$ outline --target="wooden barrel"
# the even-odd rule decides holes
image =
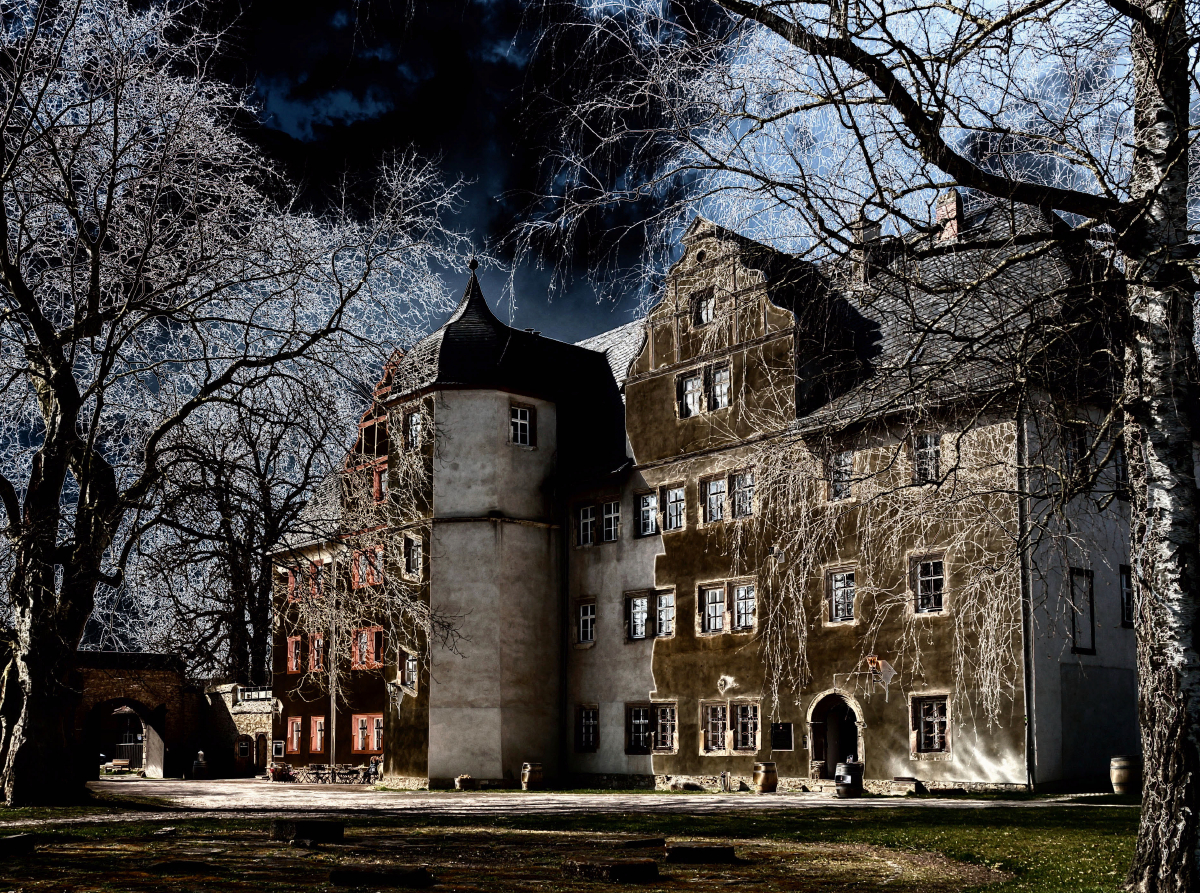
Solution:
[[[861,796],[863,791],[863,764],[857,762],[837,763],[834,776],[836,784],[836,797],[841,798],[856,798]]]
[[[537,790],[542,787],[543,779],[543,769],[541,763],[523,763],[521,775],[522,790]]]
[[[1141,785],[1141,758],[1136,755],[1119,755],[1111,757],[1110,764],[1110,778],[1114,792],[1118,794],[1139,793]]]
[[[775,762],[755,762],[753,773],[753,787],[759,793],[773,793],[777,791],[778,783],[777,766]]]

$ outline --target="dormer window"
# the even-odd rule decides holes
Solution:
[[[691,312],[693,324],[697,326],[703,326],[713,321],[715,310],[715,296],[713,287],[708,287],[695,293],[691,297]]]

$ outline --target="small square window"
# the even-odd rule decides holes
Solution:
[[[589,546],[595,544],[596,524],[596,506],[584,506],[579,509],[578,537],[577,541],[579,546]]]
[[[731,400],[731,375],[729,366],[717,366],[710,369],[710,384],[708,406],[709,410],[716,410],[730,406]]]
[[[724,704],[707,704],[702,706],[702,742],[704,753],[721,753],[727,751],[728,707]]]
[[[947,697],[935,697],[917,698],[913,699],[914,729],[916,735],[915,750],[919,753],[943,753],[948,751],[948,704]]]
[[[651,707],[647,705],[636,705],[627,707],[627,739],[626,754],[646,754],[651,751],[653,743],[653,726],[651,720]]]
[[[603,503],[603,518],[602,537],[604,542],[614,542],[619,538],[620,522],[620,502],[615,501]]]
[[[685,521],[685,510],[686,504],[684,486],[667,488],[666,493],[666,508],[664,528],[669,531],[684,529]]]
[[[734,705],[735,728],[734,733],[734,749],[742,751],[757,751],[759,747],[758,739],[759,727],[759,708],[757,703],[740,703]]]
[[[852,495],[853,463],[854,450],[844,450],[833,454],[829,461],[829,497],[831,501],[837,501],[850,499]]]
[[[752,516],[754,507],[754,473],[751,469],[734,473],[731,477],[731,482],[733,494],[733,518],[744,518]]]
[[[1132,571],[1131,567],[1127,565],[1120,565],[1121,615],[1121,626],[1127,628],[1134,629],[1135,610]]]
[[[753,629],[755,624],[756,606],[755,586],[751,583],[735,585],[734,590],[734,629],[743,631]]]
[[[681,377],[678,381],[678,390],[679,412],[680,418],[688,418],[697,416],[703,412],[703,377],[698,372]]]
[[[659,637],[666,637],[674,634],[675,616],[676,609],[674,592],[668,591],[656,592],[656,621],[655,634]]]
[[[835,622],[850,621],[854,619],[855,581],[855,573],[851,570],[832,572],[829,576],[829,590],[830,620]]]
[[[516,404],[510,406],[510,439],[512,444],[520,446],[536,446],[536,412],[533,407]]]
[[[924,433],[915,435],[913,443],[913,483],[919,485],[935,483],[940,479],[941,472],[940,463],[940,435],[935,433]]]
[[[597,706],[580,706],[577,711],[576,736],[576,752],[594,752],[598,749],[599,729],[599,711]]]
[[[704,514],[706,523],[713,523],[724,519],[725,513],[726,482],[724,478],[705,480],[701,484],[704,495]]]
[[[654,726],[654,750],[659,751],[674,751],[676,747],[677,721],[677,706],[673,704],[661,704],[653,706]]]
[[[273,740],[272,745],[272,757],[275,759],[283,759],[285,756],[285,750],[286,742],[283,740]]]
[[[579,643],[584,644],[593,642],[595,638],[596,606],[593,602],[580,605],[578,609],[577,635]]]
[[[944,565],[941,559],[921,559],[914,562],[916,597],[916,611],[920,613],[942,612],[944,603]]]
[[[700,602],[702,613],[702,632],[707,633],[719,633],[724,631],[724,623],[726,607],[725,598],[725,588],[721,587],[706,587],[700,589]]]
[[[656,493],[646,493],[636,495],[636,502],[638,510],[638,536],[646,536],[658,534],[658,498]]]

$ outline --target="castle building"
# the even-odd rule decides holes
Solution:
[[[504,325],[488,308],[473,271],[460,306],[445,326],[388,363],[343,475],[320,494],[280,560],[274,756],[295,766],[377,760],[393,784],[445,786],[462,774],[492,785],[514,785],[525,762],[541,763],[547,776],[586,784],[709,787],[747,782],[756,762],[776,762],[783,789],[824,787],[840,762],[861,761],[869,786],[1020,788],[1103,774],[1109,755],[1138,751],[1132,598],[1122,452],[1105,430],[1104,293],[1087,258],[1049,252],[996,265],[998,244],[1055,224],[1039,211],[992,205],[966,213],[953,195],[917,261],[913,238],[883,238],[864,226],[854,262],[817,267],[696,218],[658,301],[647,317],[573,346]]]

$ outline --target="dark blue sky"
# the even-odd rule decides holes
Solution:
[[[414,147],[423,155],[438,157],[447,175],[472,179],[457,226],[473,230],[478,245],[495,244],[525,212],[542,179],[546,144],[554,126],[552,102],[544,99],[563,79],[557,60],[573,58],[568,51],[530,58],[536,23],[522,20],[527,4],[512,0],[402,0],[351,3],[255,0],[225,7],[226,22],[232,24],[224,77],[252,86],[267,115],[258,139],[306,188],[317,204],[343,174],[368,173],[386,151]],[[517,270],[515,326],[538,328],[554,338],[577,340],[629,321],[636,299],[602,303],[584,275],[582,261],[569,259],[565,266],[574,273],[567,287],[548,300],[550,274],[527,267]],[[480,283],[493,306],[501,300],[507,274],[484,270]],[[508,307],[500,306],[498,313],[508,319]]]

